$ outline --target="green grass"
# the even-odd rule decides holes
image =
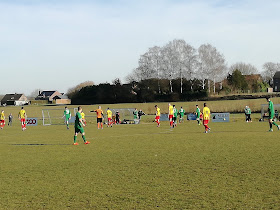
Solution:
[[[194,122],[185,122],[171,131],[167,122],[162,122],[160,129],[151,123],[153,117],[144,115],[144,123],[139,125],[120,125],[98,131],[95,124],[90,124],[85,129],[87,140],[92,142],[88,145],[82,144],[81,136],[78,136],[79,146],[73,146],[73,126],[67,131],[65,126],[45,126],[29,127],[23,133],[17,120],[12,127],[5,126],[4,130],[0,130],[0,156],[1,160],[0,169],[0,209],[133,209],[257,209],[277,209],[280,205],[280,159],[279,152],[280,144],[279,137],[280,133],[275,127],[272,133],[266,132],[269,128],[268,123],[256,121],[258,115],[253,115],[253,123],[244,123],[244,115],[235,115],[230,123],[210,123],[212,132],[208,134],[203,133],[203,127],[198,125]]]

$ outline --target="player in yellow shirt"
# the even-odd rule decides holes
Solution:
[[[86,127],[86,123],[85,114],[82,110],[81,114],[82,120]]]
[[[109,108],[108,106],[107,111],[107,113],[106,111],[108,122],[107,127],[110,127],[108,126],[112,127],[112,112]]]
[[[168,104],[169,108],[169,115],[170,127],[173,128],[173,123],[174,111],[173,107],[170,103]]]
[[[26,110],[25,112],[24,107],[21,107],[21,109],[18,115],[19,119],[21,122],[22,130],[24,131],[26,128],[26,117],[27,119]]]
[[[205,133],[211,132],[210,131],[210,127],[209,129],[208,125],[210,118],[210,109],[208,108],[206,103],[204,103],[203,114],[203,124],[205,128]]]
[[[2,130],[5,125],[5,117],[4,110],[2,110],[0,116],[0,127]]]
[[[156,126],[159,127],[160,127],[160,118],[161,112],[160,114],[160,109],[156,104],[155,106],[156,110],[155,123],[156,121],[158,125]]]

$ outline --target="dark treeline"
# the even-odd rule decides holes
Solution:
[[[131,103],[154,102],[185,101],[203,99],[207,97],[207,90],[202,90],[201,88],[202,82],[199,80],[194,80],[190,81],[183,79],[176,79],[172,81],[173,87],[173,93],[170,92],[170,80],[164,79],[160,80],[156,79],[148,79],[138,82],[134,82],[127,84],[123,84],[119,83],[111,84],[108,83],[96,85],[92,85],[84,87],[71,94],[72,104],[102,104],[125,103]],[[183,89],[183,93],[181,95],[181,85]]]

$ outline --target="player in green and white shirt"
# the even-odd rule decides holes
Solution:
[[[135,110],[133,112],[134,120],[138,119],[138,111],[136,107]]]
[[[173,129],[176,125],[177,127],[177,121],[178,111],[175,106],[174,104],[173,107],[173,113],[174,111],[173,118]]]
[[[82,108],[80,105],[78,108],[78,112],[76,113],[75,122],[75,126],[74,126],[75,128],[74,143],[73,145],[78,145],[78,143],[76,141],[78,133],[81,133],[82,135],[82,139],[83,137],[84,144],[88,144],[91,142],[86,141],[85,134],[83,126],[85,126],[84,122],[83,124],[82,114],[81,116]]]
[[[66,105],[64,112],[64,116],[66,125],[67,125],[67,129],[69,129],[69,121],[71,118],[71,113],[69,109],[68,109]]]
[[[198,105],[196,105],[196,118],[199,126],[200,124],[201,126],[200,118],[200,113],[201,115],[200,107],[199,109]]]
[[[185,110],[181,107],[179,111],[178,110],[179,117],[180,115],[179,122],[180,123],[184,122],[183,121],[183,119],[185,112]]]
[[[280,129],[279,125],[274,121],[275,113],[273,102],[271,101],[269,97],[266,98],[268,103],[270,104],[268,104],[269,108],[268,106],[269,120],[270,130],[268,131],[272,132],[273,131],[272,126],[273,125],[277,126],[278,130]]]

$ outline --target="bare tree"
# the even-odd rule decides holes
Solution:
[[[236,70],[238,70],[243,74],[241,75],[246,75],[257,74],[258,72],[257,68],[251,64],[247,64],[242,62],[237,62],[239,63],[236,63],[230,66],[229,71],[229,73],[231,73]]]
[[[80,91],[83,87],[92,86],[94,85],[94,82],[92,81],[87,81],[83,82],[77,85],[76,86],[69,89],[68,88],[67,94],[70,99],[76,92]]]
[[[276,72],[279,71],[280,71],[280,63],[266,62],[267,63],[263,64],[263,67],[262,67],[264,71],[262,72],[262,76],[264,80],[265,81],[269,83],[270,84],[272,84],[273,78]]]
[[[172,93],[173,91],[172,80],[178,77],[179,74],[178,69],[179,65],[178,58],[178,53],[176,50],[177,44],[175,40],[171,42],[170,42],[165,46],[163,47],[162,52],[162,64],[163,76],[164,74],[165,78],[168,78],[170,85],[170,92]]]
[[[200,46],[198,50],[199,54],[200,64],[200,72],[201,78],[203,81],[203,88],[204,90],[205,79],[209,80],[208,81],[209,93],[210,91],[210,80],[213,81],[214,85],[214,94],[215,92],[215,83],[221,81],[226,75],[227,69],[224,56],[220,53],[218,52],[216,48],[209,44],[205,44]]]

